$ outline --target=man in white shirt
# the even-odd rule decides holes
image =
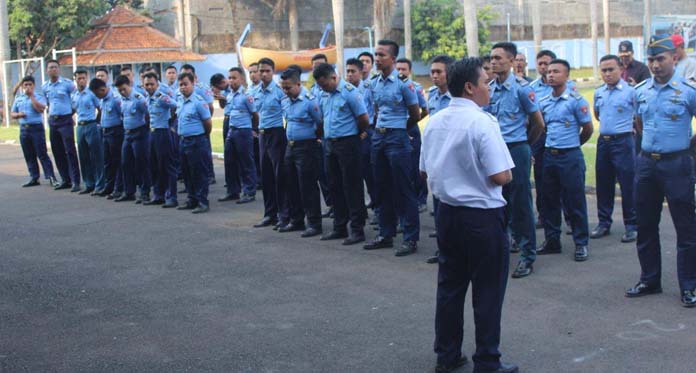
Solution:
[[[480,108],[489,104],[489,90],[482,60],[478,58],[465,58],[448,67],[448,88],[452,98],[450,105],[433,116],[424,132],[420,168],[434,196],[441,201],[436,218],[439,265],[435,329],[436,335],[434,350],[438,354],[436,372],[450,372],[465,364],[467,359],[461,352],[463,333],[463,310],[466,291],[471,281],[477,346],[473,359],[475,372],[518,372],[516,365],[501,363],[499,350],[501,315],[509,268],[509,242],[504,209],[506,202],[502,194],[502,186],[511,181],[514,164],[501,134],[497,120]]]

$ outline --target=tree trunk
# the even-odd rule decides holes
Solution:
[[[404,8],[404,34],[405,54],[406,58],[413,60],[412,53],[412,39],[411,16],[411,0],[404,0],[403,4]]]
[[[297,10],[297,5],[296,0],[289,0],[288,5],[288,19],[290,34],[290,42],[292,51],[297,51],[299,48],[299,30]]]
[[[193,44],[193,19],[191,13],[191,0],[183,0],[183,8],[184,24],[185,46],[188,49],[193,50],[194,45]]]
[[[386,38],[391,29],[391,21],[393,9],[393,0],[374,0],[373,13],[374,35],[376,41]]]
[[[475,0],[463,0],[464,13],[467,56],[470,57],[475,57],[479,56],[478,26],[477,17],[477,9]]]
[[[649,43],[649,41],[652,32],[651,27],[651,20],[652,16],[651,9],[651,0],[644,0],[644,24],[643,35],[644,39],[643,41],[644,45],[643,46],[643,50],[646,50]]]
[[[344,0],[332,0],[333,16],[337,55],[336,68],[337,73],[341,77],[345,77],[344,70]]]
[[[610,27],[609,0],[603,0],[603,24],[604,32],[605,50],[605,54],[611,54],[611,47],[610,42],[611,38],[610,31]]]
[[[177,31],[176,37],[181,43],[182,45],[186,45],[185,29],[184,6],[184,0],[176,0],[177,24],[176,33]]]
[[[531,9],[533,33],[535,52],[536,55],[541,49],[542,39],[542,25],[540,9],[540,0],[531,0]]]
[[[598,29],[597,0],[589,0],[590,12],[590,20],[591,24],[590,26],[591,30],[592,46],[592,57],[593,77],[596,78],[598,77],[598,67],[597,63],[598,59],[598,41],[597,43],[598,35]]]

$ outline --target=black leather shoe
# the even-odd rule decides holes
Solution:
[[[537,255],[557,254],[561,253],[561,246],[560,241],[554,239],[550,239],[544,241],[541,246],[537,250]]]
[[[305,238],[317,236],[323,233],[321,228],[309,227],[301,234],[301,237]]]
[[[329,208],[326,212],[322,214],[322,218],[330,218],[333,214],[333,209],[334,208],[330,207]]]
[[[245,195],[244,195],[235,203],[238,204],[242,204],[249,203],[255,201],[255,196]]]
[[[210,209],[208,205],[202,204],[199,203],[197,207],[191,211],[194,214],[199,214],[208,212]]]
[[[171,202],[167,202],[161,206],[163,207],[161,208],[174,208],[178,207],[178,203],[177,202],[169,201]]]
[[[81,191],[81,190],[80,186],[76,184],[76,185],[73,186],[70,191],[72,193],[76,193]]]
[[[97,189],[93,190],[90,194],[92,196],[98,196],[101,192],[101,190],[95,190]]]
[[[363,232],[358,232],[360,233],[356,233],[352,234],[347,238],[343,240],[342,245],[346,246],[353,245],[359,243],[364,242],[366,238]]]
[[[92,193],[95,190],[92,188],[87,188],[78,192],[79,195],[83,195]]]
[[[365,250],[373,250],[387,248],[392,248],[393,246],[393,239],[380,236],[378,236],[369,243],[363,246],[364,251]]]
[[[59,184],[56,178],[54,177],[49,177],[49,184],[51,187],[55,187],[59,185]]]
[[[29,180],[26,183],[22,184],[22,187],[29,187],[36,186],[40,185],[40,183],[38,179],[35,179],[33,178]]]
[[[269,217],[264,217],[261,221],[253,226],[253,227],[258,228],[271,226],[277,224],[278,221]]]
[[[626,231],[623,235],[620,242],[625,243],[635,242],[637,239],[637,231]]]
[[[278,231],[279,229],[284,227],[290,223],[288,222],[279,221],[275,224],[274,225],[272,229],[275,231]]]
[[[533,264],[523,260],[518,263],[518,264],[511,276],[513,278],[521,278],[529,276],[533,271]]]
[[[494,370],[478,369],[474,369],[473,372],[476,373],[515,373],[519,372],[519,368],[516,365],[512,364],[507,364],[502,362],[499,364],[501,364],[499,368]]]
[[[152,199],[152,200],[145,202],[143,202],[143,205],[149,206],[150,205],[164,205],[165,203],[166,202],[162,199]]]
[[[228,201],[239,200],[240,198],[238,194],[228,194],[223,197],[218,199],[219,202],[224,202]]]
[[[95,191],[95,193],[93,193],[93,196],[98,197],[107,197],[110,193],[107,192],[103,190],[99,190],[101,191]]]
[[[121,197],[122,193],[114,192],[112,193],[110,193],[107,197],[108,200],[112,200],[117,199],[120,197]]]
[[[278,232],[283,233],[287,232],[300,231],[304,231],[305,229],[305,225],[303,224],[298,224],[290,223],[280,228],[279,227]]]
[[[595,239],[601,238],[610,234],[610,229],[607,227],[599,225],[592,230],[590,234],[590,238]]]
[[[124,194],[119,197],[113,200],[116,202],[134,201],[135,200],[135,196],[134,195],[130,195]]]
[[[344,239],[348,237],[348,233],[347,232],[343,232],[331,231],[320,238],[321,241],[333,240],[340,239]]]
[[[692,290],[683,290],[681,296],[681,301],[684,307],[688,308],[692,308],[696,306],[696,291]]]
[[[662,293],[662,289],[661,286],[651,286],[644,282],[640,282],[633,287],[626,290],[625,296],[630,298],[635,297],[639,297],[647,295],[654,294]]]
[[[510,252],[513,253],[519,253],[521,250],[518,244],[515,240],[511,238]]]
[[[400,257],[410,255],[416,252],[417,250],[417,243],[414,241],[404,241],[401,246],[397,249],[396,248],[394,256]]]
[[[177,210],[192,210],[196,208],[197,206],[196,204],[189,201],[188,201],[184,203],[184,204],[177,207]]]
[[[587,260],[589,255],[588,251],[588,247],[585,245],[577,245],[575,251],[574,260],[580,262],[585,261]]]
[[[462,357],[452,364],[440,364],[438,363],[435,368],[435,373],[449,373],[454,372],[461,367],[467,364],[468,360],[466,356],[462,356]]]
[[[439,251],[436,251],[434,255],[426,259],[426,263],[431,264],[433,264],[438,263],[439,259]]]
[[[71,183],[63,182],[54,187],[54,190],[70,189],[72,186],[72,184]]]

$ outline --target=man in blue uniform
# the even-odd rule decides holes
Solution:
[[[372,77],[373,68],[374,62],[374,57],[372,53],[366,51],[362,52],[358,55],[358,59],[363,63],[362,75],[362,79],[369,81]]]
[[[470,282],[472,287],[476,347],[473,372],[498,372],[513,373],[519,371],[516,365],[502,363],[499,349],[501,332],[501,317],[509,267],[509,245],[502,187],[513,179],[511,169],[515,167],[495,118],[480,108],[490,102],[486,76],[480,58],[467,58],[453,63],[448,72],[448,87],[453,97],[449,106],[431,118],[424,132],[420,165],[428,181],[431,191],[441,200],[437,215],[438,245],[440,252],[437,291],[434,350],[437,355],[436,372],[453,372],[469,361],[462,353],[463,321],[465,298]]]
[[[360,150],[360,133],[364,132],[369,125],[369,120],[363,99],[356,87],[338,78],[332,66],[328,64],[322,64],[314,69],[313,75],[322,90],[320,102],[324,130],[325,156],[329,188],[334,206],[333,231],[323,236],[321,240],[328,240],[344,238],[342,245],[350,245],[365,241],[364,227],[367,214],[364,199]],[[349,230],[345,227],[349,223]]]
[[[321,146],[318,140],[318,129],[321,125],[321,115],[316,97],[302,88],[299,72],[293,69],[289,69],[281,74],[281,86],[286,95],[282,101],[283,112],[287,125],[286,134],[288,142],[284,157],[289,215],[289,223],[277,231],[281,232],[304,231],[301,237],[311,237],[322,233],[321,218],[321,208],[318,184],[319,172],[319,160],[322,155]],[[308,221],[305,225],[305,215]]]
[[[129,80],[132,85],[135,85],[136,83],[134,79],[134,75],[132,67],[130,65],[126,65],[120,68],[120,75],[126,76]]]
[[[100,101],[101,114],[100,121],[100,127],[102,132],[104,169],[104,187],[101,193],[96,194],[99,196],[105,196],[109,199],[116,199],[122,196],[123,188],[123,178],[121,166],[121,162],[122,146],[124,138],[124,131],[122,117],[122,102],[119,94],[111,89],[103,79],[91,79],[89,88]]]
[[[193,75],[195,80],[195,93],[204,99],[208,106],[211,118],[214,112],[214,97],[211,89],[206,85],[198,81],[195,68],[189,64],[183,64],[180,70],[181,73],[189,73]],[[206,160],[208,181],[211,185],[216,183],[212,154],[212,146],[210,138],[210,134],[208,134],[206,138],[208,143],[209,150],[206,155]]]
[[[510,231],[521,252],[520,258],[512,277],[517,278],[525,277],[533,273],[533,264],[536,258],[536,239],[534,221],[533,200],[531,192],[530,174],[532,154],[530,144],[535,142],[544,129],[544,122],[538,106],[534,92],[527,81],[511,72],[517,51],[516,44],[507,42],[502,42],[494,45],[491,52],[491,67],[497,78],[489,83],[491,98],[486,110],[497,118],[502,134],[515,164],[513,171],[513,180],[502,189],[506,199]]]
[[[50,130],[49,134],[52,151],[56,165],[62,180],[54,189],[58,190],[72,188],[70,192],[80,192],[80,172],[74,137],[74,122],[72,116],[71,94],[76,90],[73,81],[60,77],[60,66],[57,60],[48,60],[47,65],[47,73],[49,80],[42,85],[42,90],[47,99]]]
[[[97,194],[104,190],[104,177],[103,142],[100,128],[98,128],[97,117],[100,103],[98,98],[87,88],[88,74],[86,70],[77,70],[74,74],[77,90],[72,93],[72,103],[73,109],[76,113],[78,126],[77,131],[77,144],[82,176],[86,188],[78,193],[80,194]]]
[[[99,67],[101,68],[97,68],[95,74],[95,78],[99,79],[103,81],[108,84],[109,82],[109,71],[104,67]]]
[[[673,42],[668,35],[651,37],[647,52],[648,64],[653,76],[637,86],[637,129],[642,135],[641,151],[636,160],[636,206],[638,235],[637,248],[641,269],[640,282],[626,291],[626,297],[637,297],[661,292],[661,261],[659,227],[663,202],[666,197],[677,236],[677,274],[681,295],[681,302],[686,307],[696,307],[696,219],[694,195],[694,175],[693,160],[688,150],[696,148],[696,138],[692,133],[691,122],[696,113],[696,84],[675,75]]]
[[[249,65],[249,79],[250,81],[248,86],[247,93],[249,96],[254,97],[262,85],[260,78],[260,74],[258,70],[258,62],[254,62]],[[260,163],[259,136],[258,127],[252,131],[253,136],[254,160],[257,172],[257,190],[262,190],[262,183]]]
[[[124,194],[115,200],[116,202],[135,201],[136,186],[140,187],[140,195],[138,200],[145,202],[149,201],[149,191],[145,189],[145,172],[147,172],[149,159],[149,130],[146,123],[147,109],[146,98],[133,90],[129,78],[122,75],[116,79],[115,84],[121,96],[124,129],[125,133],[122,147],[121,166],[124,179]]]
[[[150,168],[152,177],[153,197],[150,201],[142,203],[146,205],[161,205],[165,208],[178,207],[177,194],[177,177],[173,154],[174,150],[169,123],[172,108],[177,106],[175,99],[170,96],[168,88],[164,87],[159,84],[158,76],[153,72],[147,72],[143,78],[143,85],[148,95],[146,99],[150,123]]]
[[[600,134],[597,145],[596,165],[598,226],[593,229],[589,237],[594,239],[609,235],[614,207],[615,186],[617,179],[621,188],[623,217],[625,229],[621,242],[633,242],[637,239],[634,194],[635,156],[635,142],[633,134],[633,126],[636,104],[636,90],[621,78],[620,60],[618,56],[612,55],[606,55],[600,59],[600,69],[605,83],[594,92],[594,114],[596,119],[600,121]]]
[[[376,64],[380,74],[372,78],[373,94],[377,109],[376,131],[373,137],[372,157],[375,170],[375,181],[379,206],[379,222],[380,234],[371,242],[363,247],[367,250],[393,247],[393,238],[396,234],[397,219],[400,215],[404,217],[403,229],[404,241],[400,248],[395,251],[395,256],[405,256],[416,252],[420,228],[417,198],[412,176],[411,147],[407,130],[417,125],[420,118],[417,95],[413,84],[401,81],[394,66],[399,49],[398,44],[390,40],[379,40],[376,52]]]
[[[178,122],[176,115],[176,109],[172,109],[170,116],[170,136],[172,137],[173,151],[173,160],[177,175],[177,180],[183,179],[183,175],[180,162],[179,141],[179,137],[177,132]],[[167,85],[172,92],[175,100],[179,93],[178,78],[178,72],[176,66],[170,65],[165,68],[165,80]]]
[[[180,147],[180,157],[188,195],[186,203],[178,207],[179,210],[191,210],[195,214],[209,212],[208,191],[209,187],[207,163],[207,154],[209,154],[209,145],[208,138],[212,129],[211,113],[206,99],[195,93],[195,77],[190,73],[182,73],[179,77],[179,83],[180,95],[177,102],[178,132],[181,138]]]
[[[433,85],[428,92],[428,111],[431,118],[439,111],[449,106],[452,98],[447,86],[447,69],[455,60],[447,55],[440,55],[432,58],[430,69],[430,77]],[[426,259],[426,263],[433,264],[438,262],[438,250],[434,255]],[[433,209],[435,217],[437,215],[439,200],[433,195]],[[437,237],[437,232],[435,231],[430,233],[430,237]]]
[[[237,200],[237,204],[249,203],[255,200],[257,180],[257,174],[253,150],[253,130],[258,128],[259,118],[253,98],[245,89],[242,83],[245,77],[242,68],[234,67],[228,71],[229,92],[225,100],[225,105],[224,109],[229,122],[229,128],[225,142],[225,159],[226,195],[218,201]],[[243,194],[240,199],[239,193]]]
[[[325,204],[327,207],[327,211],[321,217],[333,218],[333,202],[331,198],[331,195],[328,184],[327,173],[325,162],[326,150],[326,143],[322,143],[322,155],[319,167],[320,171],[319,178],[319,185],[321,193],[323,196]],[[311,94],[318,100],[320,99],[322,92],[321,88],[314,79],[313,74],[310,73],[307,83],[310,84],[309,89]],[[327,63],[329,58],[324,54],[320,53],[312,56],[312,71],[319,65]],[[300,75],[301,73],[301,69],[298,65]]]
[[[552,94],[541,99],[540,104],[547,130],[544,158],[544,219],[545,241],[537,251],[537,255],[556,254],[561,252],[560,234],[561,230],[561,199],[563,203],[563,208],[567,209],[573,231],[573,238],[575,245],[575,261],[584,261],[588,259],[588,222],[585,192],[585,162],[580,146],[589,140],[593,131],[588,102],[576,91],[568,87],[567,83],[570,67],[566,60],[556,59],[550,62],[546,76],[548,85],[553,88]]]
[[[30,180],[21,186],[28,187],[39,185],[40,174],[38,158],[44,171],[45,178],[49,180],[49,184],[54,186],[58,185],[54,172],[53,165],[47,152],[43,122],[43,112],[46,106],[46,99],[41,92],[35,92],[35,79],[31,76],[25,76],[21,82],[22,92],[16,98],[12,106],[11,113],[11,118],[19,120],[20,128],[20,141],[25,161],[27,165],[30,176]]]
[[[254,227],[264,227],[273,225],[277,229],[281,226],[287,225],[289,219],[287,208],[285,182],[283,172],[283,164],[287,141],[285,130],[283,126],[282,105],[283,91],[273,79],[275,64],[271,59],[264,58],[259,61],[259,70],[261,74],[262,87],[258,90],[254,99],[259,114],[260,150],[264,203],[264,218]]]

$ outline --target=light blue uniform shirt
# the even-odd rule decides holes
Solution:
[[[147,93],[143,86],[141,84],[137,84],[132,87],[132,90],[138,93],[144,97],[148,96],[147,95]]]
[[[199,82],[195,85],[194,89],[194,93],[202,97],[207,104],[212,104],[214,101],[214,96],[210,87],[203,83]]]
[[[178,135],[185,137],[205,134],[205,130],[202,122],[211,118],[210,110],[206,101],[203,97],[194,93],[188,97],[181,95],[178,100],[177,104],[178,130]]]
[[[262,85],[262,83],[260,82],[256,84],[250,83],[247,90],[247,94],[252,96],[253,97],[255,96],[257,92],[261,89]]]
[[[585,99],[577,92],[571,88],[567,87],[566,91],[558,97],[551,95],[547,96],[540,100],[539,105],[542,111],[546,128],[547,135],[545,144],[546,148],[555,148],[562,149],[580,147],[580,140],[579,135],[581,125],[592,121],[589,111],[589,105]]]
[[[82,91],[76,90],[72,95],[71,101],[72,103],[72,109],[77,113],[77,122],[92,121],[96,120],[97,114],[97,110],[100,106],[99,99],[88,89],[86,88]]]
[[[409,77],[409,81],[411,81],[414,85],[416,92],[417,95],[419,108],[427,108],[427,101],[425,97],[424,90],[421,84],[412,80]]]
[[[321,114],[319,109],[319,105],[315,97],[309,93],[299,95],[295,100],[287,96],[282,99],[283,113],[287,122],[286,133],[287,139],[293,141],[316,139],[316,131],[318,123],[321,121]]]
[[[600,135],[614,135],[633,132],[633,121],[637,106],[636,95],[635,89],[621,79],[616,85],[612,87],[605,84],[596,89],[594,96],[594,110],[598,117],[600,122]]]
[[[447,90],[443,95],[435,85],[429,89],[428,100],[428,112],[431,117],[441,110],[449,106],[452,98],[451,94]]]
[[[49,115],[53,116],[56,115],[72,115],[72,110],[71,95],[76,89],[72,80],[59,77],[56,82],[46,81],[42,86],[42,90],[46,96],[49,109]]]
[[[131,130],[145,125],[145,115],[147,114],[148,110],[145,97],[139,93],[132,89],[129,97],[121,97],[124,129]]]
[[[527,141],[527,129],[526,125],[529,115],[539,110],[535,96],[535,92],[524,78],[517,77],[515,74],[510,73],[505,81],[501,83],[497,79],[489,82],[490,92],[490,103],[485,109],[496,117],[501,127],[501,132],[506,143],[520,142]]]
[[[637,112],[642,121],[643,128],[641,149],[647,152],[656,153],[670,153],[689,149],[692,133],[691,120],[696,114],[696,84],[674,75],[668,83],[661,88],[650,78],[636,86],[638,107]]]
[[[543,98],[552,94],[553,88],[542,81],[541,77],[540,77],[530,83],[531,88],[534,90],[535,94],[537,100],[541,100]],[[567,87],[573,90],[577,90],[576,85],[574,81],[568,80],[566,83]]]
[[[371,81],[373,89],[372,91],[374,100],[378,111],[377,128],[387,128],[406,129],[408,119],[409,115],[408,106],[418,104],[418,98],[413,83],[404,82],[400,80],[398,72],[395,69],[390,75],[385,78],[380,74],[373,77]]]
[[[373,123],[374,117],[374,101],[372,92],[372,88],[371,84],[369,80],[362,80],[359,87],[359,93],[362,95],[369,119],[370,124],[375,124]]]
[[[237,91],[230,91],[226,98],[226,102],[225,111],[226,115],[229,115],[229,126],[237,128],[252,128],[252,114],[257,112],[253,96],[246,93],[244,87],[241,85]]]
[[[363,100],[357,88],[341,79],[338,84],[335,92],[323,92],[320,101],[320,105],[323,121],[324,134],[325,138],[338,138],[358,134],[357,118],[362,115],[367,113]]]
[[[122,103],[121,96],[110,87],[109,90],[104,98],[102,98],[100,102],[101,112],[101,120],[100,127],[105,128],[113,127],[122,125],[123,121],[122,116]]]
[[[159,86],[161,87],[151,96],[148,96],[146,100],[147,104],[148,112],[150,116],[150,127],[157,129],[169,129],[169,121],[171,117],[171,109],[177,107],[175,100],[168,93],[168,88]]]
[[[317,98],[321,97],[322,92],[323,92],[320,86],[315,82],[310,88],[309,92],[310,92],[313,97]],[[304,85],[302,88],[304,89]]]
[[[278,127],[283,127],[283,122],[282,105],[281,101],[285,94],[275,81],[271,81],[266,88],[260,87],[254,98],[255,104],[260,117],[259,122],[259,129],[266,129]]]
[[[43,112],[39,112],[33,107],[31,98],[23,93],[21,93],[16,98],[12,106],[11,111],[15,113],[23,112],[26,116],[19,119],[20,125],[36,125],[40,126],[43,125]],[[34,94],[36,100],[44,105],[46,104],[46,99],[41,92],[35,89]]]

